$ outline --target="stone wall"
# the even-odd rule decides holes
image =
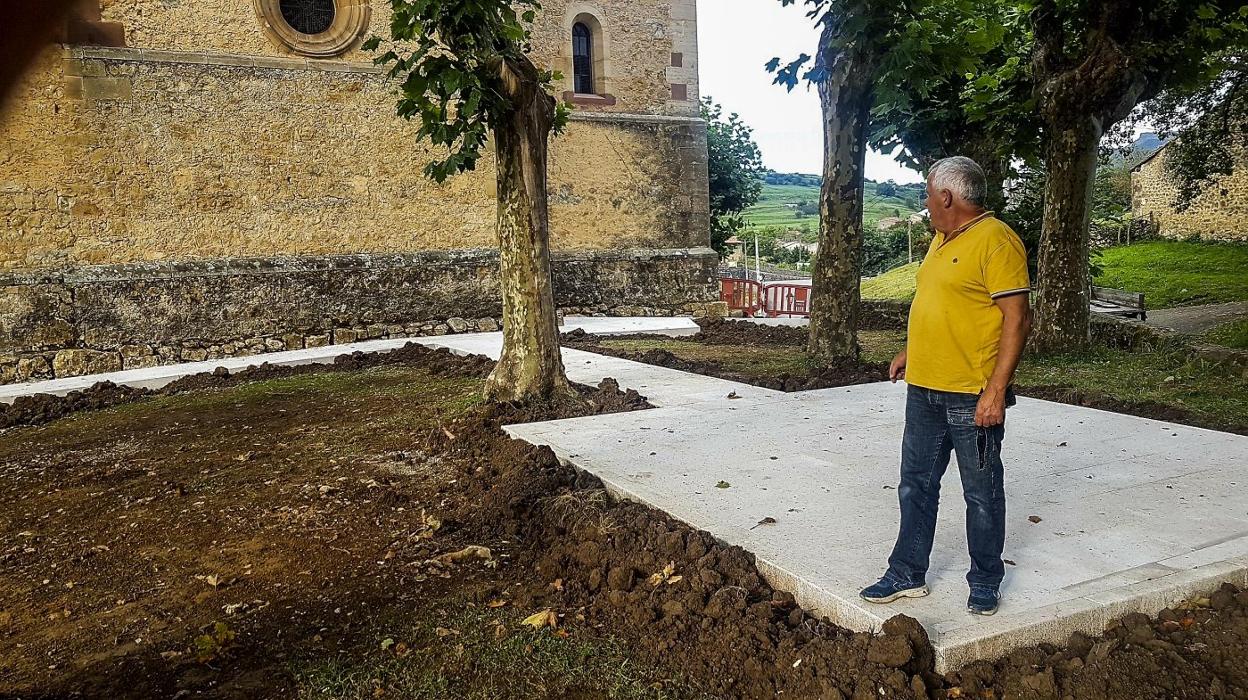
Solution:
[[[66,376],[382,338],[497,330],[501,312],[497,282],[497,253],[488,249],[388,255],[314,256],[169,262],[82,267],[62,272],[0,274],[0,383]],[[715,267],[719,258],[708,248],[557,254],[553,263],[556,303],[570,313],[610,315],[665,315],[700,312],[716,294]]]
[[[435,185],[421,171],[437,153],[415,139],[416,125],[394,116],[395,86],[356,44],[331,59],[298,56],[263,26],[250,0],[204,0],[195,3],[100,0],[99,12],[85,18],[122,46],[55,45],[41,56],[0,113],[0,383],[373,338],[494,328],[499,314],[494,227],[496,200],[493,154],[486,153],[475,170]],[[558,302],[577,313],[666,314],[691,311],[715,298],[709,220],[705,123],[699,120],[695,0],[551,0],[533,25],[534,62],[563,71],[571,89],[571,25],[588,14],[600,25],[601,95],[579,96],[567,131],[551,139],[549,197]],[[370,28],[360,36],[387,30],[390,5],[372,0]]]
[[[560,70],[564,76],[563,90],[572,90],[570,31],[574,17],[583,13],[592,14],[602,24],[607,73],[605,91],[614,97],[614,104],[600,107],[609,112],[697,115],[696,30],[695,0],[545,0],[533,28],[533,59],[537,66]],[[269,39],[261,28],[252,0],[198,0],[194,2],[152,2],[148,0],[101,0],[101,19],[122,24],[127,46],[176,52],[225,53],[284,58],[294,55],[290,49]],[[372,20],[365,35],[388,35],[391,12],[387,0],[370,0]],[[374,54],[360,50],[358,43],[338,59],[370,66]],[[688,99],[672,100],[671,83],[688,85]],[[673,53],[682,53],[681,66],[672,66]]]
[[[436,185],[422,175],[430,147],[415,142],[413,125],[394,116],[390,86],[372,66],[342,62],[107,48],[70,48],[67,55],[49,54],[0,121],[0,270],[62,269],[73,266],[218,257],[399,252],[492,246],[495,202],[493,159],[487,154],[477,169]],[[552,244],[558,250],[705,246],[709,236],[704,123],[693,118],[582,112],[552,144],[550,177]]]
[[[1151,220],[1163,237],[1182,239],[1195,238],[1220,241],[1248,241],[1248,149],[1240,148],[1237,155],[1235,167],[1230,175],[1220,177],[1192,202],[1191,206],[1181,212],[1174,207],[1176,188],[1166,169],[1167,149],[1164,147],[1132,172],[1132,212],[1137,219]]]

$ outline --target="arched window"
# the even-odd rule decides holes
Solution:
[[[279,0],[279,5],[282,16],[290,27],[303,34],[312,35],[320,34],[329,30],[333,23],[335,16],[335,6],[333,0]]]
[[[576,22],[572,28],[573,54],[573,70],[574,92],[581,94],[591,94],[595,92],[594,87],[593,63],[594,59],[592,33],[589,27],[583,22]]]

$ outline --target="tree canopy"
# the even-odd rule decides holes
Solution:
[[[764,169],[760,150],[753,139],[752,130],[734,113],[724,116],[722,107],[710,97],[702,97],[701,114],[707,125],[707,131],[711,245],[722,257],[728,253],[725,241],[743,228],[745,222],[740,214],[758,201],[762,189]]]
[[[374,62],[390,66],[389,77],[402,79],[397,107],[398,116],[420,122],[416,136],[446,150],[425,166],[425,173],[439,183],[454,173],[475,169],[492,128],[506,119],[514,104],[503,82],[508,72],[533,67],[526,55],[531,48],[529,27],[542,7],[536,0],[391,0],[393,11],[388,48]],[[566,103],[559,102],[551,126],[556,133],[566,125],[569,113]],[[533,76],[548,91],[553,91],[553,82],[561,78],[555,72],[534,70]],[[363,44],[366,50],[377,50],[384,40],[374,35]]]

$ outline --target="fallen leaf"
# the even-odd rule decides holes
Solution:
[[[500,608],[506,605],[507,601],[503,599],[496,599],[488,602],[487,605],[488,608]]]
[[[399,642],[394,646],[393,650],[396,657],[401,658],[407,657],[410,653],[410,648],[404,642]]]
[[[1033,523],[1038,523],[1042,522],[1042,518],[1036,515],[1032,515],[1028,517],[1029,521]]]
[[[727,481],[719,480],[715,486],[716,488],[725,489],[730,487],[730,485]]]
[[[439,563],[455,563],[476,558],[487,561],[492,561],[492,551],[487,547],[476,545],[469,545],[458,551],[441,554],[433,559]]]
[[[1062,442],[1058,444],[1058,447],[1067,447],[1068,445],[1069,444],[1065,441]]]
[[[796,668],[802,663],[802,659],[800,658],[799,658],[792,664],[792,668]]]
[[[544,609],[525,618],[520,624],[529,626],[535,629],[541,629],[548,626],[553,627],[557,627],[557,615],[552,609]]]
[[[652,587],[656,587],[666,582],[670,584],[680,581],[684,577],[675,575],[675,563],[670,561],[661,571],[655,573],[648,577],[647,581]]]
[[[563,578],[558,578],[549,585],[553,590],[558,591],[563,591]]]
[[[727,399],[733,400],[734,399],[738,399],[742,398],[737,394],[736,390],[732,391],[727,395]]]
[[[1013,560],[1007,559],[1003,559],[1003,562],[1008,565],[1012,566],[1016,566],[1016,564]]]
[[[395,641],[391,638],[386,638],[381,641],[380,646],[381,650],[384,651],[388,650],[395,645]]]
[[[435,632],[436,636],[440,637],[455,636],[461,633],[457,630],[439,626],[440,627],[435,627]]]
[[[756,525],[751,527],[751,530],[755,528],[763,525],[767,525],[776,524],[777,520],[775,518],[768,516],[757,522]]]

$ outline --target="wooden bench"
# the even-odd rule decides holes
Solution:
[[[1130,292],[1106,287],[1091,286],[1090,301],[1090,311],[1117,316],[1146,320],[1146,314],[1143,293]]]

